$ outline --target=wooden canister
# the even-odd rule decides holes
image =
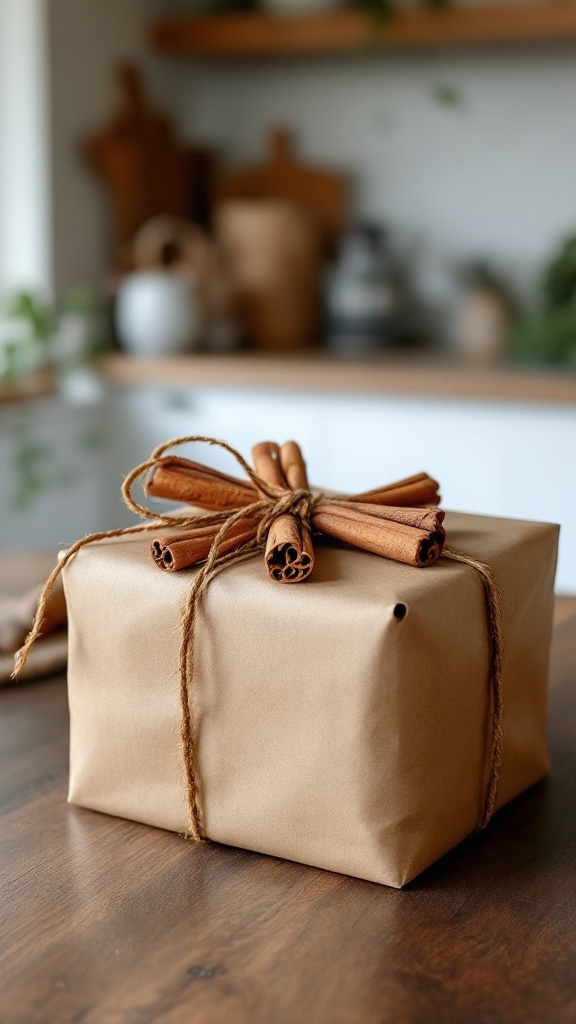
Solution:
[[[315,344],[319,340],[320,294],[322,263],[322,243],[320,226],[310,210],[294,201],[279,199],[233,199],[220,202],[216,212],[216,233],[231,286],[233,306],[245,338],[253,345],[261,349],[284,351],[299,349]]]

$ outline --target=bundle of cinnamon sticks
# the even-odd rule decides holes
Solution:
[[[255,473],[279,498],[292,492],[297,500],[293,508],[274,517],[268,530],[265,552],[265,563],[270,578],[282,582],[299,582],[311,574],[314,565],[313,531],[406,564],[421,567],[431,565],[441,554],[445,539],[443,526],[444,514],[439,508],[438,484],[424,472],[392,484],[343,498],[311,496],[302,452],[295,442],[289,441],[279,447],[273,441],[255,445],[252,452]],[[250,508],[264,497],[253,484],[180,457],[166,455],[153,470],[145,483],[148,495],[186,503],[221,514],[204,524],[200,515],[198,525],[181,533],[155,539],[151,547],[152,556],[159,568],[176,572],[205,560],[227,515],[245,508],[247,512],[227,530],[218,547],[218,557],[224,556],[255,538],[261,518]]]

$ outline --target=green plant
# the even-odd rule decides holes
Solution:
[[[29,420],[25,412],[7,428],[12,440],[11,459],[14,488],[12,493],[8,498],[8,507],[13,512],[24,512],[34,503],[37,498],[48,491],[71,485],[76,477],[75,471],[60,464],[58,454],[46,441],[34,436]]]
[[[40,298],[27,291],[22,291],[17,293],[7,302],[7,314],[9,318],[23,321],[28,325],[31,336],[38,344],[47,345],[55,326],[55,309]]]
[[[395,15],[395,9],[393,0],[355,0],[354,6],[371,16],[377,28],[389,21]]]
[[[0,337],[0,378],[12,380],[23,377],[39,367],[51,365],[62,368],[91,360],[110,346],[110,334],[102,305],[92,290],[84,287],[77,287],[68,292],[61,303],[49,303],[41,297],[27,291],[18,292],[6,302]]]
[[[478,258],[462,264],[457,271],[458,276],[467,287],[482,289],[497,293],[511,299],[511,288],[504,274],[489,260],[485,258]]]
[[[22,376],[48,363],[50,341],[54,327],[53,308],[38,297],[27,291],[21,291],[12,296],[6,304],[0,339],[0,378],[12,380]]]
[[[514,334],[513,354],[518,358],[532,362],[546,362],[573,365],[576,369],[576,306],[562,306],[524,317],[518,322]]]
[[[517,358],[534,362],[562,363],[576,366],[576,234],[564,240],[543,271],[540,287],[540,306],[537,311],[520,319],[515,330],[513,351]]]
[[[562,242],[557,252],[551,260],[543,275],[542,290],[545,306],[550,309],[576,302],[576,235],[572,235]]]
[[[101,304],[90,289],[74,288],[59,305],[51,304],[28,292],[19,292],[6,303],[6,313],[0,336],[0,379],[18,380],[41,366],[52,366],[65,373],[72,368],[84,365],[109,346],[110,334]],[[19,416],[0,422],[0,431],[8,437],[11,464],[12,494],[6,496],[6,508],[13,513],[24,512],[47,491],[71,485],[82,471],[64,464],[59,451],[34,429],[27,406],[24,402]],[[79,450],[85,453],[93,452],[103,443],[99,432],[92,429],[83,432],[76,441]]]

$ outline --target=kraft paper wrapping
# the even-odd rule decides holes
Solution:
[[[475,830],[484,801],[490,721],[489,650],[482,581],[472,567],[444,560],[427,569],[414,568],[343,546],[319,542],[314,576],[304,584],[292,588],[269,581],[260,558],[222,572],[203,595],[196,636],[196,674],[193,692],[205,831],[212,840],[400,887]],[[184,831],[188,824],[179,735],[178,663],[180,607],[190,587],[194,572],[160,573],[149,556],[150,535],[102,541],[82,549],[63,572],[70,617],[69,692],[71,716],[70,802],[170,830]],[[546,696],[558,527],[552,525],[447,513],[448,545],[492,565],[501,589],[505,644],[504,688],[505,722],[504,758],[497,807],[505,803],[547,773]],[[393,612],[398,604],[408,608],[401,621]]]

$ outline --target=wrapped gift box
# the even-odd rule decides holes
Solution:
[[[270,582],[259,558],[224,570],[203,593],[196,630],[193,692],[202,805],[206,833],[212,840],[400,887],[474,831],[482,811],[487,783],[492,708],[487,618],[482,581],[473,567],[444,559],[429,568],[417,569],[335,543],[319,542],[313,577],[295,588]],[[188,825],[185,778],[181,762],[178,663],[181,609],[195,572],[161,573],[150,560],[148,535],[105,539],[83,548],[63,570],[70,620],[69,693],[71,716],[70,801],[86,807],[183,833]],[[500,587],[504,633],[504,755],[497,802],[499,808],[547,773],[546,696],[558,528],[554,525],[446,513],[448,546],[490,564]]]

